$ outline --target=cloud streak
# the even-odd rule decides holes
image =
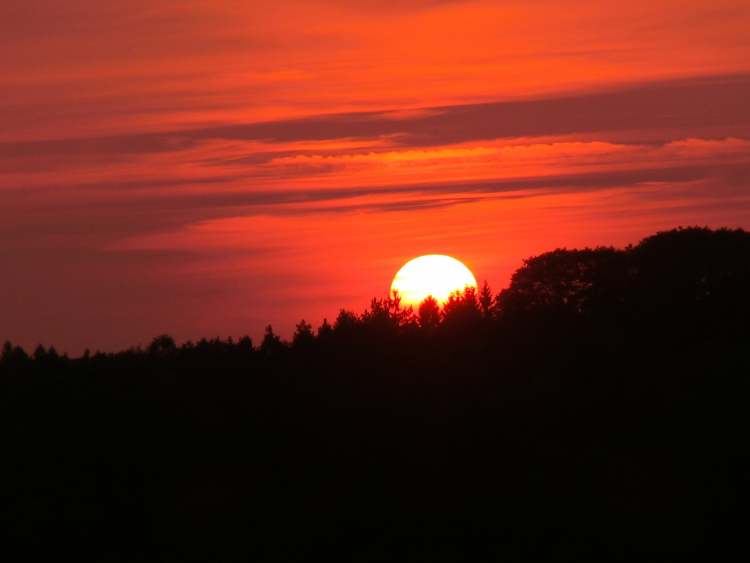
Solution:
[[[394,145],[400,147],[433,146],[505,138],[551,136],[586,133],[655,130],[666,132],[735,126],[750,130],[750,110],[746,102],[750,97],[750,74],[639,85],[620,90],[526,101],[465,105],[431,108],[424,112],[394,118],[394,112],[352,113],[239,125],[104,137],[0,143],[0,160],[32,158],[38,155],[88,155],[121,156],[181,151],[203,142],[216,140],[239,141],[259,141],[276,144],[304,141],[327,141],[339,139],[381,139],[388,136]]]

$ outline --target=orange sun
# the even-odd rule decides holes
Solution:
[[[454,258],[444,255],[424,255],[409,261],[396,273],[391,285],[391,291],[397,291],[405,305],[419,305],[427,296],[432,296],[441,304],[445,303],[454,291],[463,291],[467,286],[476,288],[477,284],[472,272],[463,264]]]

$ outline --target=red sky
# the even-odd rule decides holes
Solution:
[[[746,0],[523,1],[397,0],[259,1],[210,0],[105,2],[101,0],[28,0],[0,6],[0,337],[30,348],[41,342],[76,355],[85,348],[111,350],[144,343],[162,331],[181,339],[249,334],[257,338],[269,321],[286,337],[302,316],[316,324],[345,307],[361,311],[372,296],[384,296],[393,274],[407,260],[422,253],[451,253],[499,291],[525,257],[561,246],[624,245],[659,230],[684,225],[750,227],[750,4]]]

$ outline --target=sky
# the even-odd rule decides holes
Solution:
[[[316,325],[345,307],[360,313],[373,297],[385,297],[393,275],[409,259],[424,254],[452,254],[499,292],[525,258],[559,247],[636,244],[644,236],[677,226],[750,227],[750,3],[745,0],[580,0],[574,3],[556,0],[273,0],[129,0],[28,0],[0,4],[0,337],[30,349],[41,343],[76,356],[85,349],[111,351],[148,343],[156,334],[169,333],[178,340],[249,335],[257,341],[267,323],[287,338],[302,317]]]

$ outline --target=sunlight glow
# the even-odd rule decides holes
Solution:
[[[463,264],[454,258],[444,255],[424,255],[407,262],[396,274],[391,285],[391,291],[398,291],[404,305],[418,305],[427,297],[431,295],[442,304],[447,301],[452,292],[463,291],[466,286],[477,287],[476,281],[470,270]]]

